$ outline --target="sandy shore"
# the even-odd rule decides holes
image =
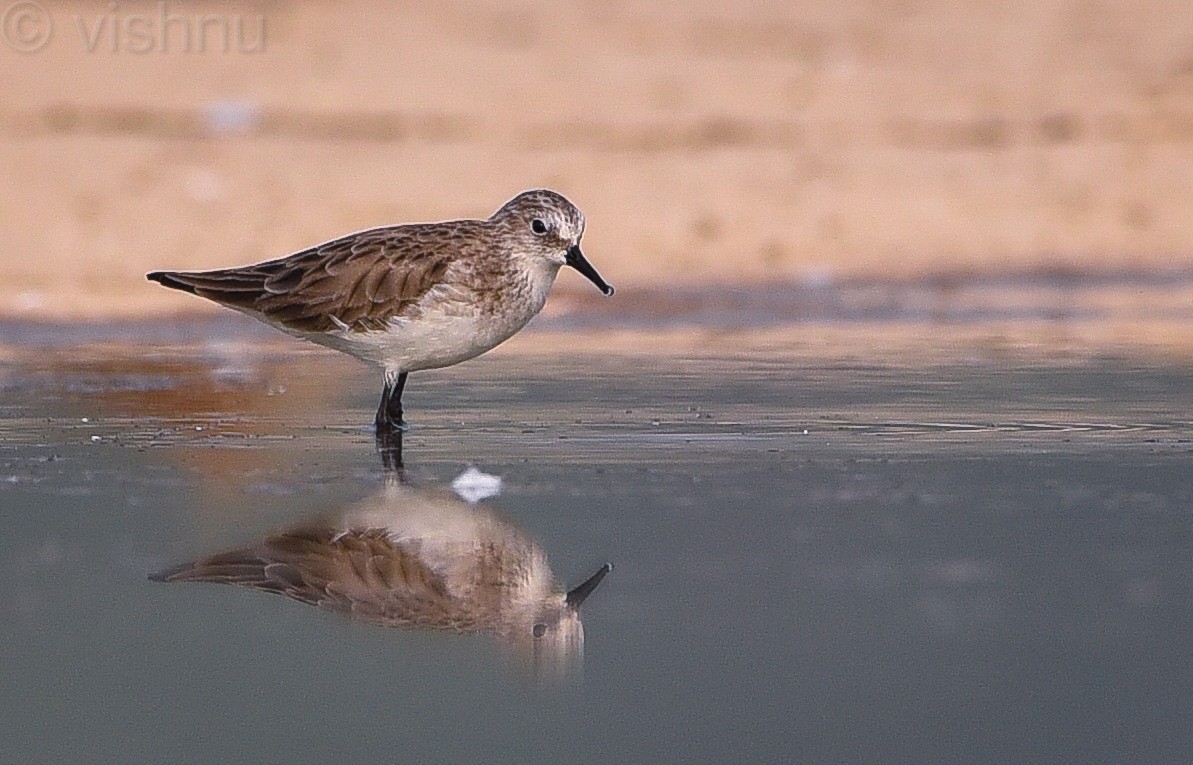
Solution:
[[[45,3],[52,34],[37,51],[22,53],[0,40],[7,92],[0,113],[0,164],[6,171],[0,226],[0,315],[41,319],[126,318],[200,309],[198,302],[143,282],[143,272],[155,267],[206,268],[275,257],[348,231],[392,222],[486,215],[519,189],[547,184],[571,196],[587,214],[586,252],[616,286],[821,280],[850,276],[1044,269],[1172,268],[1193,264],[1193,6],[1176,1],[1092,8],[1075,0],[987,4],[764,2],[728,9],[717,3],[579,3],[563,8],[461,1],[445,5],[380,3],[122,3],[114,9],[81,3]],[[248,50],[220,50],[218,32],[235,24],[250,36]],[[7,33],[26,43],[41,28],[28,25]],[[202,16],[215,19],[198,51]]]

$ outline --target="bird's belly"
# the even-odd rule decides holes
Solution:
[[[524,326],[530,317],[503,318],[437,313],[427,313],[416,319],[394,319],[385,329],[360,332],[349,331],[328,333],[324,344],[392,371],[408,372],[449,366],[478,356],[509,338]]]

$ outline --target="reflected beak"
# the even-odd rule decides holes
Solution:
[[[601,290],[607,296],[614,294],[614,288],[603,280],[597,271],[586,259],[578,245],[574,245],[566,252],[566,263],[577,270]]]
[[[581,605],[596,588],[607,574],[611,571],[613,567],[611,563],[606,563],[594,574],[581,584],[567,592],[565,600],[567,606],[574,610],[578,610]]]

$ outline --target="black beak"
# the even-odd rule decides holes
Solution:
[[[566,605],[570,608],[574,610],[578,609],[584,601],[596,588],[607,574],[611,571],[613,567],[611,563],[606,563],[594,574],[585,581],[568,592],[565,599]]]
[[[607,296],[614,294],[614,288],[603,280],[597,271],[586,259],[578,245],[574,245],[566,252],[566,263],[577,270],[601,290]]]

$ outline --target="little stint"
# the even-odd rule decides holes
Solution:
[[[308,522],[246,547],[210,556],[151,575],[152,580],[164,582],[206,582],[232,584],[281,595],[376,625],[493,634],[543,666],[565,666],[582,656],[583,634],[579,608],[613,566],[606,564],[584,582],[567,591],[560,587],[538,542],[487,506],[469,503],[448,492],[414,488],[391,478],[383,489],[328,518]]]
[[[198,272],[154,271],[146,278],[246,313],[291,335],[321,344],[378,366],[384,371],[384,389],[375,419],[378,437],[399,431],[404,424],[401,399],[409,372],[451,366],[484,353],[513,336],[541,310],[561,266],[572,266],[609,296],[613,290],[586,259],[579,246],[585,223],[582,213],[561,194],[540,188],[518,194],[485,220],[463,220],[391,226],[362,231],[278,259],[243,267]]]

